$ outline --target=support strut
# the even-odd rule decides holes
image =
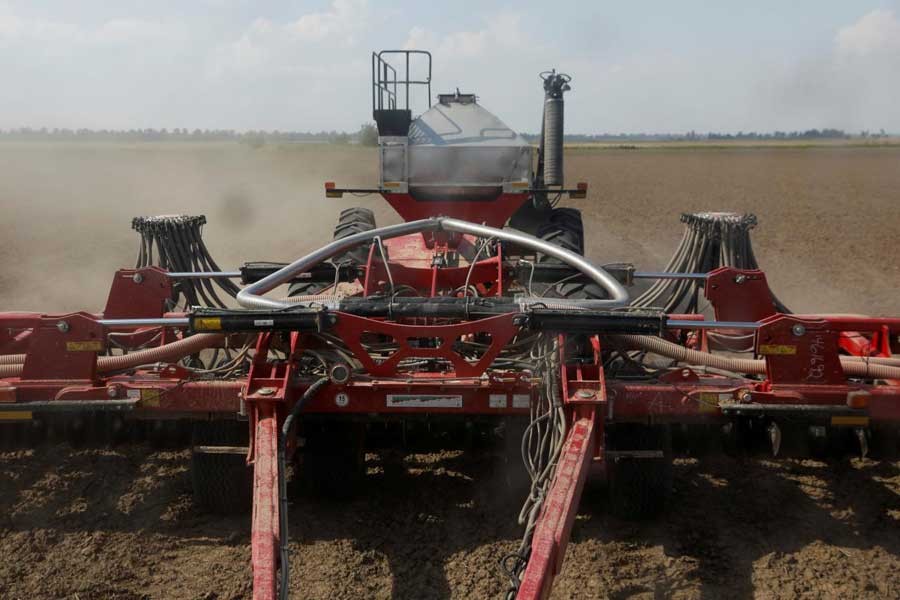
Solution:
[[[549,597],[554,578],[560,571],[593,453],[595,430],[593,418],[580,418],[572,426],[564,444],[553,482],[536,525],[532,543],[532,550],[516,598],[520,600],[541,600]]]
[[[279,527],[279,472],[277,464],[278,440],[278,426],[275,406],[268,402],[257,402],[256,407],[253,453],[254,475],[252,533],[253,600],[276,600],[276,574],[278,567],[276,555],[281,533]]]

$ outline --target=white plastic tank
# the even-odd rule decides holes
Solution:
[[[532,179],[533,148],[527,141],[492,114],[477,103],[474,94],[455,94],[439,95],[439,102],[410,124],[405,166],[398,161],[382,163],[382,181],[391,181],[403,176],[400,171],[404,170],[410,193],[418,200],[489,200],[501,192],[504,184],[514,182],[530,184]]]

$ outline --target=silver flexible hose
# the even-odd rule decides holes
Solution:
[[[577,269],[607,291],[609,298],[576,300],[536,298],[525,298],[519,301],[525,309],[530,306],[552,304],[560,308],[605,309],[624,306],[629,303],[628,293],[615,278],[603,269],[592,264],[583,257],[557,246],[524,233],[506,229],[499,229],[456,219],[437,217],[393,225],[358,233],[332,242],[246,287],[237,294],[237,300],[244,308],[261,309],[280,309],[299,305],[295,303],[262,297],[262,295],[298,276],[313,267],[356,246],[377,238],[388,239],[410,234],[441,230],[506,241],[556,258]],[[337,301],[323,303],[333,308],[337,308]]]

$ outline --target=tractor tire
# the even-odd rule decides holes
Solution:
[[[366,471],[364,446],[365,436],[365,427],[362,423],[329,421],[331,422],[310,423],[305,429],[303,435],[305,441],[298,469],[302,486],[314,494],[328,499],[340,501],[350,500],[359,494],[365,482]]]
[[[665,511],[673,486],[673,469],[670,428],[666,426],[655,426],[625,424],[616,426],[609,436],[611,451],[662,451],[662,457],[613,456],[609,461],[609,507],[615,516],[627,519],[641,519],[654,517]]]
[[[580,255],[584,255],[584,231],[581,212],[577,209],[563,207],[565,208],[556,208],[552,210],[547,221],[538,228],[537,235],[540,239],[548,242]],[[560,263],[559,259],[546,255],[538,254],[537,262]]]
[[[885,461],[896,461],[900,453],[900,429],[896,426],[883,425],[872,431],[872,442],[870,445],[870,454],[873,459]]]
[[[334,230],[333,240],[339,240],[358,233],[375,229],[376,225],[374,214],[370,209],[358,207],[342,210]],[[316,295],[326,288],[328,284],[321,282],[296,282],[289,285],[289,296]],[[332,259],[335,264],[348,261],[357,264],[364,264],[368,261],[369,245],[362,245]]]
[[[333,233],[333,240],[339,240],[361,232],[372,230],[376,228],[376,222],[372,210],[366,208],[354,207],[342,211]],[[336,258],[335,262],[350,260],[356,264],[365,264],[368,259],[368,246],[362,245]]]
[[[210,513],[224,515],[248,513],[252,502],[252,473],[243,454],[210,454],[197,452],[193,449],[198,446],[247,446],[249,437],[246,423],[235,421],[198,421],[193,424],[192,438],[191,479],[195,501]]]
[[[511,496],[517,498],[523,498],[528,494],[531,481],[530,477],[523,461],[522,452],[522,440],[530,421],[525,417],[506,417],[502,424],[502,453],[500,457],[499,472],[504,489],[507,493],[503,495],[504,498]]]
[[[582,256],[584,252],[584,230],[581,213],[578,209],[563,207],[552,210],[547,221],[538,228],[538,237],[543,240]],[[605,294],[601,287],[594,283],[565,282],[547,286],[541,292],[543,296],[550,297],[572,299],[589,299],[604,298]],[[537,253],[537,263],[543,263],[560,264],[559,259],[548,255]]]

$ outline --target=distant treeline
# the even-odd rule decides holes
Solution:
[[[852,134],[840,129],[826,128],[801,131],[748,132],[726,133],[709,132],[705,133],[699,133],[695,131],[684,133],[637,133],[615,134],[610,133],[592,134],[565,134],[565,142],[574,143],[645,142],[680,141],[700,141],[707,140],[714,141],[737,140],[747,141],[758,140],[819,140],[826,139],[877,138],[890,137],[883,128],[878,132],[862,131],[857,134]],[[528,141],[536,143],[540,140],[540,134],[530,133],[522,134]]]
[[[224,129],[190,129],[184,128],[164,129],[130,129],[126,130],[92,129],[43,128],[37,129],[24,127],[15,129],[0,130],[0,139],[39,140],[118,141],[235,141],[255,144],[273,142],[303,142],[346,143],[359,140],[360,132],[349,133],[336,131],[304,132],[258,131],[246,131],[242,132]]]
[[[238,131],[227,129],[139,129],[117,130],[102,129],[32,128],[0,129],[0,139],[15,140],[135,141],[235,141],[257,146],[269,143],[359,143],[365,145],[377,144],[377,132],[372,124],[364,124],[355,132],[324,131],[316,132],[274,131]],[[853,135],[841,129],[826,128],[795,131],[716,133],[698,133],[694,131],[682,133],[565,134],[565,141],[571,143],[657,142],[669,141],[786,140],[816,140],[890,137],[883,128],[879,132],[863,131]],[[523,133],[523,138],[536,144],[541,136],[535,133]]]

